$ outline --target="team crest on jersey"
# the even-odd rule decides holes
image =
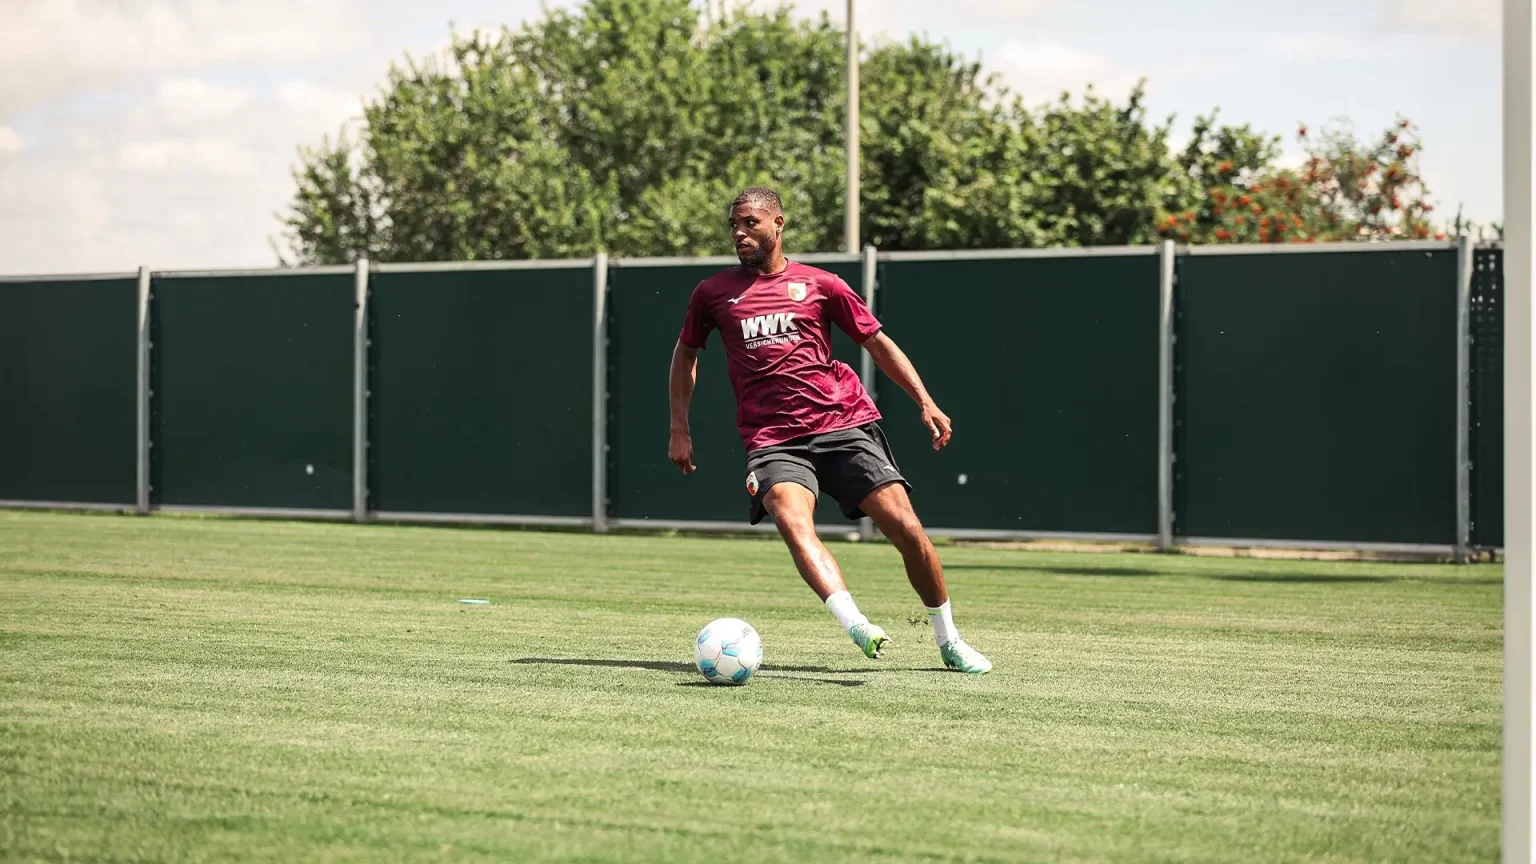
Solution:
[[[787,288],[790,299],[796,302],[804,301],[807,295],[807,284],[802,282],[789,282]]]
[[[746,479],[746,487],[749,495],[756,496],[759,488],[759,482],[755,472],[750,472]]]

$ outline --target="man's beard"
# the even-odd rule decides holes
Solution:
[[[772,251],[763,244],[759,243],[752,252],[745,255],[738,253],[738,257],[744,267],[759,269],[765,265]]]

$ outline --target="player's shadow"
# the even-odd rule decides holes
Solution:
[[[621,659],[524,657],[512,660],[513,664],[530,664],[580,666],[615,668],[629,668],[665,672],[695,672],[694,664],[683,662]]]
[[[782,677],[786,680],[804,681],[850,688],[863,686],[866,682],[858,679],[830,679],[808,678],[797,676],[776,676],[768,674],[769,670],[760,670],[755,677],[761,676],[766,677]],[[678,682],[675,686],[686,687],[715,688],[719,686],[706,681],[686,681]]]
[[[693,663],[677,661],[592,658],[559,658],[525,657],[509,661],[515,664],[531,664],[585,666],[605,668],[631,668],[653,671],[691,673],[697,671]],[[888,668],[838,669],[824,666],[788,665],[765,663],[759,669],[764,672],[786,672],[816,674],[861,674],[896,671],[914,671]]]
[[[1102,568],[1087,567],[1045,566],[1021,564],[952,564],[946,563],[943,568],[947,570],[1006,571],[1019,571],[1071,576],[1136,577],[1147,577],[1168,575],[1162,571],[1139,568],[1116,567]]]
[[[1503,579],[1498,576],[1447,576],[1411,574],[1402,576],[1340,573],[1330,574],[1297,573],[1285,574],[1243,573],[1239,574],[1211,574],[1205,578],[1221,581],[1281,584],[1359,584],[1414,583],[1425,584],[1483,586],[1502,585]]]
[[[1260,573],[1220,573],[1209,574],[1206,578],[1218,581],[1239,582],[1253,582],[1283,584],[1314,584],[1389,583],[1402,581],[1402,577],[1364,574]]]
[[[525,657],[509,661],[515,664],[530,664],[616,668],[627,668],[674,673],[696,673],[697,669],[692,663],[677,661],[595,658],[559,658]],[[799,675],[779,675],[776,673],[828,674],[863,674],[869,672],[892,671],[885,669],[835,669],[821,666],[763,664],[757,674],[766,677],[783,677],[788,680],[801,680],[847,687],[864,686],[864,680],[804,678]],[[678,682],[678,686],[694,686],[713,687],[718,686],[705,681]]]

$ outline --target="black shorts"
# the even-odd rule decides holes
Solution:
[[[766,515],[763,499],[768,490],[778,483],[791,482],[804,486],[817,496],[824,492],[835,500],[847,518],[856,519],[865,516],[860,507],[863,500],[877,489],[896,481],[912,488],[899,471],[883,432],[876,423],[863,426],[805,437],[751,451],[747,457],[747,490],[752,499],[749,514],[751,524],[759,524]]]

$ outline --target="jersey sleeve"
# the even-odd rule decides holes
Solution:
[[[716,326],[713,313],[709,305],[704,283],[700,283],[691,294],[687,307],[679,338],[681,343],[697,350],[705,349],[709,334]]]
[[[858,344],[862,344],[881,330],[882,326],[862,297],[857,293],[841,278],[835,278],[827,294],[827,309],[830,319]]]

